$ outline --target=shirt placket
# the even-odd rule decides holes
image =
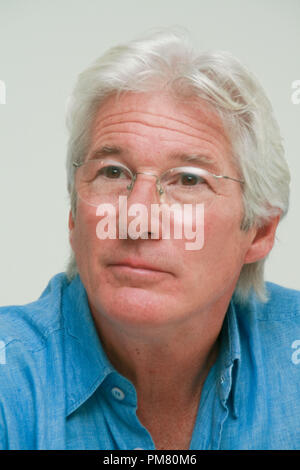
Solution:
[[[141,423],[138,418],[136,413],[137,409],[137,396],[136,391],[132,383],[120,374],[116,372],[110,375],[104,384],[105,392],[108,400],[116,416],[118,416],[117,424],[111,426],[111,430],[113,433],[113,440],[117,450],[154,450],[155,446],[150,434],[146,428]],[[106,409],[110,423],[114,423],[114,419],[110,414],[109,409]]]
[[[212,437],[211,448],[215,450],[219,450],[221,445],[223,428],[225,422],[228,417],[229,411],[229,406],[228,401],[231,390],[232,384],[232,376],[233,362],[222,370],[218,382],[217,389],[218,399],[218,420],[215,421],[213,428]]]

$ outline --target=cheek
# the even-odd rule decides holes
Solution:
[[[228,236],[230,240],[234,237],[235,233],[238,229],[238,224],[233,220],[228,217],[223,213],[214,213],[206,214],[204,225],[205,245],[209,246],[216,243],[219,244],[224,245],[225,240]]]
[[[204,219],[204,243],[202,249],[194,252],[190,259],[194,261],[198,266],[202,264],[203,268],[213,276],[217,275],[217,271],[222,272],[239,269],[244,251],[244,233],[240,230],[241,214],[240,208],[232,206],[230,207],[222,206],[224,207],[211,207],[205,212]]]
[[[218,201],[215,205],[211,205],[205,212],[204,230],[207,242],[217,239],[222,243],[227,236],[229,241],[239,237],[243,234],[240,229],[242,218],[243,210],[239,201],[230,200],[229,201],[225,198]]]
[[[96,242],[99,241],[96,236],[96,228],[98,220],[95,214],[96,209],[92,207],[83,207],[79,204],[77,208],[77,211],[75,220],[75,224],[72,236],[73,240],[73,248],[76,255],[80,256],[84,252],[90,251],[90,247],[95,245]]]

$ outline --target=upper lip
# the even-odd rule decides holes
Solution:
[[[168,272],[164,270],[163,269],[146,262],[142,260],[134,259],[130,259],[128,258],[121,261],[118,261],[110,264],[115,265],[122,265],[127,266],[138,269],[145,269],[150,270],[164,272]]]

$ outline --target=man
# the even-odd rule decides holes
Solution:
[[[165,31],[111,50],[80,75],[69,105],[68,122],[70,135],[67,165],[71,208],[69,220],[70,240],[73,252],[67,272],[53,278],[39,300],[26,306],[2,308],[1,313],[1,339],[5,345],[6,363],[1,365],[0,398],[0,448],[21,449],[294,449],[300,446],[299,354],[300,338],[300,293],[263,281],[264,260],[272,248],[278,223],[288,209],[289,176],[278,129],[268,100],[254,77],[228,53],[196,54],[186,38],[173,31]],[[173,236],[164,236],[165,223],[161,214],[153,210],[163,206],[175,208],[168,219]],[[200,234],[197,250],[187,246],[187,233]],[[181,237],[175,237],[175,227],[186,229]]]

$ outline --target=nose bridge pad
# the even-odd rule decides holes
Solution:
[[[139,172],[135,173],[131,182],[130,185],[127,186],[127,189],[131,192],[133,189],[135,182],[137,178],[137,175],[142,174],[151,176],[155,177],[156,181],[156,188],[159,195],[160,197],[164,192],[164,190],[162,188],[159,177],[153,173],[149,172]]]

